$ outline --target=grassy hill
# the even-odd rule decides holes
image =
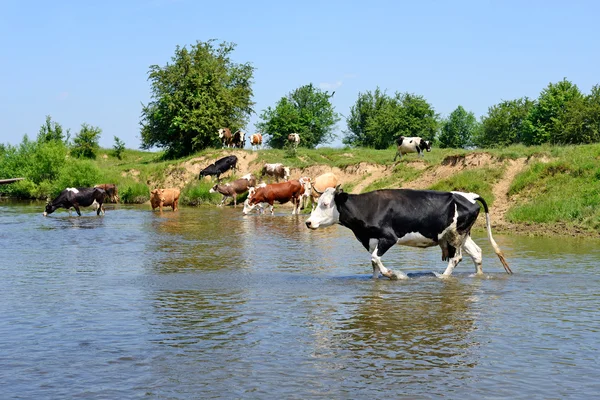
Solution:
[[[193,206],[219,203],[222,196],[208,192],[215,182],[208,179],[198,180],[199,171],[218,158],[230,154],[238,155],[240,171],[222,176],[225,182],[250,172],[258,173],[264,163],[280,162],[291,168],[292,178],[303,176],[314,177],[324,172],[332,171],[338,175],[346,192],[359,193],[384,188],[403,188],[466,191],[481,194],[490,205],[495,227],[538,234],[547,233],[593,236],[600,236],[600,144],[576,146],[539,146],[535,147],[513,146],[502,149],[479,149],[474,151],[435,148],[422,159],[414,155],[406,155],[401,161],[393,162],[395,150],[349,149],[322,148],[314,150],[298,149],[297,153],[281,150],[233,150],[209,149],[183,159],[163,161],[161,153],[126,150],[121,161],[114,158],[109,151],[101,151],[95,163],[101,172],[102,183],[117,183],[122,201],[129,203],[142,203],[148,200],[149,190],[155,187],[179,187],[182,191],[181,204]]]

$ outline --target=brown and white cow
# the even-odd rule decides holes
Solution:
[[[269,176],[275,178],[277,183],[281,179],[288,180],[290,176],[290,171],[289,167],[285,167],[280,163],[275,163],[271,164],[267,163],[263,167],[261,171],[261,177]]]
[[[233,142],[233,136],[229,128],[220,128],[218,131],[218,135],[223,147],[227,147],[228,148],[232,146]]]
[[[106,197],[110,202],[117,203],[119,202],[118,190],[115,184],[100,184],[93,186],[95,187],[103,189],[106,193]]]
[[[323,174],[312,180],[308,177],[304,177],[300,178],[300,182],[304,185],[305,189],[302,199],[302,205],[301,209],[304,209],[306,202],[310,200],[312,204],[312,209],[313,211],[320,195],[328,188],[331,187],[335,188],[339,182],[338,178],[333,172],[328,172]]]
[[[271,214],[274,214],[273,207],[274,202],[277,201],[280,205],[291,201],[294,207],[293,208],[292,214],[299,214],[299,208],[302,194],[304,193],[304,186],[297,180],[292,180],[287,182],[268,184],[263,187],[258,187],[250,193],[244,204],[243,214],[246,215],[256,208],[258,204],[261,209],[263,204],[270,207]]]
[[[300,141],[300,137],[298,133],[292,133],[288,135],[288,140],[292,147],[296,148],[298,145]]]
[[[249,190],[250,187],[254,187],[256,184],[256,178],[252,174],[248,174],[243,177],[232,182],[224,184],[216,184],[208,191],[211,193],[220,193],[224,196],[221,202],[218,206],[223,206],[223,205],[228,197],[232,197],[234,202],[234,207],[237,207],[237,196],[244,193]]]
[[[161,213],[163,206],[171,206],[173,211],[178,211],[178,203],[180,195],[180,190],[176,188],[159,188],[151,191],[150,201],[153,212],[157,207]]]
[[[262,134],[260,133],[254,133],[256,134],[252,134],[250,138],[250,142],[252,149],[257,148],[257,149],[262,146]]]

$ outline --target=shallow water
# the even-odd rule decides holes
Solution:
[[[515,274],[507,276],[482,232],[473,236],[484,252],[484,277],[473,277],[474,267],[469,258],[460,263],[451,280],[440,280],[427,273],[446,269],[438,249],[393,248],[383,258],[384,265],[409,273],[414,278],[408,281],[371,280],[370,256],[347,229],[340,226],[311,232],[304,225],[305,216],[290,216],[280,208],[275,216],[243,216],[240,208],[183,208],[178,212],[152,213],[147,206],[110,206],[103,218],[87,209],[80,218],[61,210],[44,219],[43,204],[0,202],[0,399],[257,398],[456,398],[593,398],[600,393],[598,378],[600,312],[599,241],[494,235]]]

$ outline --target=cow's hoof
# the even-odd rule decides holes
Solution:
[[[401,272],[397,272],[392,270],[389,270],[389,273],[388,278],[391,280],[405,280],[410,278],[405,274]]]
[[[444,279],[448,279],[452,276],[448,275],[441,274],[437,272],[433,272],[433,273],[437,278]]]

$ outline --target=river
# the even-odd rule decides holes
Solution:
[[[149,206],[109,206],[105,216],[98,217],[88,208],[81,218],[62,210],[43,218],[43,204],[2,201],[0,209],[0,399],[127,399],[270,398],[283,399],[516,398],[531,399],[594,398],[600,393],[597,371],[600,355],[600,241],[588,239],[540,238],[495,234],[515,275],[507,276],[482,231],[472,235],[484,253],[484,277],[475,277],[472,261],[466,257],[449,280],[440,280],[425,273],[446,269],[438,248],[418,249],[396,246],[383,257],[384,265],[412,274],[410,281],[372,280],[370,257],[348,229],[338,226],[311,232],[303,225],[307,216],[293,216],[280,207],[274,216],[242,215],[241,208],[223,207],[182,208],[177,212],[151,212]]]

